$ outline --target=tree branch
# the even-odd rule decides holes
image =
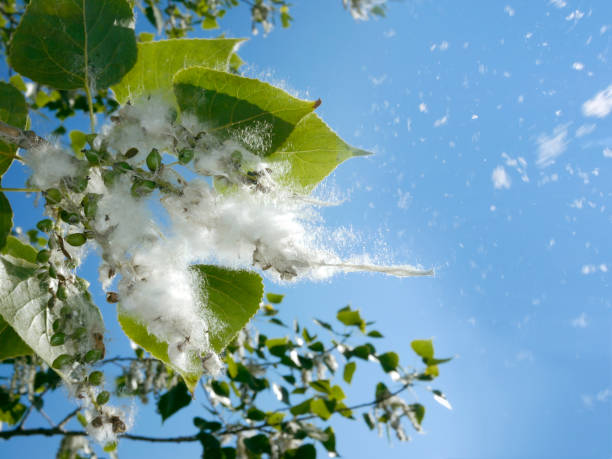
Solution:
[[[18,147],[26,149],[31,149],[41,145],[48,144],[46,140],[40,137],[32,131],[25,131],[0,121],[0,139],[18,146]]]

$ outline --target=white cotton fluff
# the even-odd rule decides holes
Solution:
[[[67,177],[73,177],[77,175],[79,171],[77,161],[72,154],[56,145],[48,143],[44,143],[28,150],[25,156],[25,163],[31,168],[32,172],[30,179],[30,183],[39,189],[44,190],[58,186],[62,178]]]

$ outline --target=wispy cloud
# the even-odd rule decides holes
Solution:
[[[511,180],[505,170],[504,166],[498,165],[493,171],[491,176],[493,183],[495,189],[510,189],[511,185]]]
[[[563,124],[555,127],[552,134],[550,135],[542,133],[537,139],[538,149],[536,164],[539,167],[544,168],[554,164],[556,160],[567,149],[568,139],[567,141],[569,124]]]
[[[583,103],[582,111],[585,116],[592,117],[604,118],[612,112],[612,84],[605,89],[599,92],[592,98]]]
[[[571,321],[571,325],[576,328],[586,328],[588,325],[586,314],[583,312],[581,315],[575,318]]]

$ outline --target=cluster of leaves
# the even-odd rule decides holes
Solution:
[[[193,421],[199,432],[190,440],[203,442],[205,457],[256,457],[265,453],[278,457],[314,457],[314,447],[307,439],[319,441],[331,454],[336,452],[333,428],[325,423],[335,414],[353,419],[354,408],[346,403],[343,388],[332,381],[340,359],[346,360],[341,378],[350,385],[358,359],[376,361],[401,387],[394,392],[381,382],[376,388],[372,409],[363,416],[369,427],[388,426],[402,440],[407,438],[400,421],[407,418],[418,431],[425,411],[421,405],[405,403],[397,394],[420,380],[429,381],[438,376],[438,363],[430,341],[414,341],[413,348],[427,366],[423,372],[402,369],[396,352],[378,353],[372,343],[349,344],[354,330],[373,340],[382,334],[368,330],[358,311],[343,308],[336,318],[350,330],[340,332],[323,320],[317,323],[332,338],[324,340],[295,324],[292,337],[273,338],[241,331],[260,308],[263,298],[263,281],[258,273],[209,265],[190,266],[206,318],[216,324],[208,333],[210,352],[192,356],[201,365],[196,371],[185,371],[170,355],[191,339],[184,335],[179,346],[150,332],[150,323],[120,307],[121,298],[112,291],[106,296],[109,303],[119,303],[118,320],[126,335],[141,348],[110,389],[103,365],[125,359],[105,359],[103,319],[88,290],[88,283],[75,275],[80,249],[87,244],[98,244],[108,273],[135,271],[129,260],[118,262],[111,255],[109,232],[97,230],[98,204],[105,194],[89,190],[90,176],[101,176],[107,192],[120,179],[131,182],[130,197],[144,206],[150,197],[181,196],[186,182],[173,167],[191,167],[198,157],[209,153],[200,141],[202,137],[236,140],[256,156],[287,165],[278,182],[306,194],[344,160],[365,153],[346,144],[313,112],[321,102],[300,100],[273,86],[235,74],[242,60],[234,53],[241,40],[231,39],[138,41],[132,27],[134,5],[127,0],[54,0],[31,0],[25,13],[18,9],[20,2],[3,2],[2,14],[7,18],[8,62],[16,74],[0,86],[0,179],[18,156],[18,147],[48,153],[48,158],[62,158],[70,172],[47,185],[28,190],[43,193],[46,217],[28,233],[29,241],[15,237],[12,206],[0,187],[0,360],[12,368],[11,382],[0,391],[0,419],[17,428],[0,436],[6,438],[24,433],[23,424],[33,409],[43,413],[42,395],[58,386],[57,374],[84,405],[42,434],[81,436],[66,433],[64,426],[74,415],[89,433],[107,429],[117,436],[126,432],[126,420],[108,405],[112,392],[118,396],[155,397],[163,420],[188,404],[199,382],[210,399],[209,416]],[[111,118],[117,127],[130,126],[129,106],[154,96],[163,98],[173,108],[172,133],[143,154],[134,146],[121,151],[106,143],[95,129],[95,114],[119,111]],[[212,24],[235,1],[167,2],[166,6],[151,0],[140,6],[161,33],[180,38],[194,23],[190,11]],[[71,131],[72,156],[27,130],[29,112],[41,107],[61,120],[80,110],[90,113],[91,133]],[[266,193],[257,171],[247,169],[239,156],[232,156],[231,172],[213,180],[224,193],[232,193],[232,185],[247,186],[252,193]],[[257,1],[251,6],[259,24],[269,20],[265,9],[288,15],[287,3]],[[265,142],[252,144],[234,134],[239,130],[256,131],[262,122],[272,127]],[[222,354],[228,371],[216,380],[205,374],[208,360]],[[285,326],[276,316],[280,296],[270,295],[262,313],[278,326]],[[192,116],[208,130],[191,134],[181,124],[182,116]],[[284,408],[277,410],[262,410],[265,391],[272,391]],[[64,440],[60,457],[73,449],[87,450],[87,443]],[[283,279],[296,276],[294,266],[274,267]],[[271,368],[283,372],[278,382],[266,376]],[[252,260],[265,270],[271,267],[254,252]],[[145,159],[138,164],[133,158],[140,154]],[[109,451],[117,446],[112,440],[106,446]],[[177,178],[169,182],[167,171]],[[175,157],[164,163],[164,155]]]
[[[450,359],[434,359],[432,340],[412,341],[413,350],[423,359],[425,367],[418,371],[401,365],[398,353],[377,351],[373,341],[384,337],[361,317],[360,312],[347,306],[337,312],[335,325],[316,318],[310,328],[295,323],[289,327],[278,316],[278,307],[283,299],[283,295],[267,294],[267,302],[258,313],[257,320],[272,323],[267,328],[281,327],[282,335],[267,336],[251,328],[243,329],[227,348],[224,357],[226,369],[222,375],[214,378],[207,376],[201,379],[197,395],[205,398],[200,415],[193,418],[194,431],[180,440],[202,443],[204,458],[260,457],[265,454],[279,458],[315,458],[318,444],[332,457],[339,455],[333,424],[334,416],[363,422],[367,429],[394,433],[398,440],[407,442],[406,423],[419,433],[426,409],[421,403],[409,403],[402,398],[419,382],[432,382],[438,375],[437,365]],[[114,392],[120,397],[139,397],[145,404],[152,397],[164,422],[195,402],[187,386],[173,371],[138,348],[134,357],[116,357],[102,361],[104,365],[118,365],[121,371],[115,378]],[[11,381],[0,387],[0,420],[21,428],[32,409],[44,413],[44,395],[58,387],[59,378],[34,356],[3,361]],[[356,404],[344,393],[362,371],[372,377],[377,367],[387,381],[378,383],[369,399]],[[88,451],[87,440],[73,442],[63,441],[58,455]],[[442,392],[428,388],[438,402],[450,408]],[[63,425],[74,415],[84,426],[87,422],[80,413],[73,411],[62,419]],[[78,431],[61,431],[51,427],[49,434],[77,436]],[[7,430],[3,436],[8,439],[15,430]],[[143,438],[125,435],[134,440]]]

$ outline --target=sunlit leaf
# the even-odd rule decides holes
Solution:
[[[167,392],[161,396],[157,403],[158,410],[164,422],[167,419],[179,410],[187,405],[191,402],[192,398],[187,387],[183,382],[179,382]]]
[[[201,66],[217,70],[228,71],[230,58],[243,40],[239,39],[169,39],[138,44],[138,58],[136,64],[123,78],[120,82],[112,87],[115,97],[122,105],[129,100],[135,101],[139,96],[144,96],[161,93],[172,94],[172,78],[180,70],[194,66]]]

